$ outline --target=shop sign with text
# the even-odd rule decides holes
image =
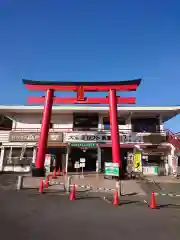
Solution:
[[[111,141],[111,134],[109,133],[79,133],[76,132],[72,133],[65,133],[64,136],[64,142],[70,143],[75,142],[82,142],[80,143],[89,142],[106,143]],[[126,133],[124,134],[120,133],[120,142],[123,143],[144,143],[142,134],[141,136],[135,133]]]
[[[12,142],[37,142],[39,140],[40,134],[41,133],[23,133],[11,132],[9,135],[9,141]],[[63,138],[63,134],[61,133],[49,133],[48,140],[50,142],[62,142]]]
[[[94,148],[98,146],[94,143],[71,143],[70,146],[73,147],[79,147],[82,148],[80,147],[84,148],[82,147],[89,148]]]

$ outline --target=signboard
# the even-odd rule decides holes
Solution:
[[[137,171],[141,171],[141,152],[134,152],[134,170]]]
[[[130,174],[132,173],[133,169],[133,165],[134,159],[133,152],[128,152],[127,155],[127,173]]]
[[[76,169],[80,168],[80,166],[79,162],[75,162],[74,167]]]
[[[74,132],[70,133],[64,133],[64,142],[71,143],[75,142],[78,143],[78,142],[82,144],[82,143],[91,142],[103,143],[106,142],[111,142],[111,134],[109,133],[96,132],[94,133],[81,133]],[[120,142],[123,143],[143,143],[143,136],[136,133],[123,133],[125,134],[120,133]]]
[[[97,147],[97,144],[95,143],[71,143],[70,146],[73,147],[82,147],[89,148],[93,148]]]
[[[80,162],[80,167],[84,168],[85,166],[85,162]]]
[[[12,142],[38,142],[40,135],[40,133],[33,133],[17,132],[11,132],[9,135],[9,141]],[[53,142],[62,142],[63,140],[63,133],[49,133],[48,140],[48,141]]]
[[[84,158],[80,158],[80,162],[83,163],[85,163],[86,159]]]
[[[118,163],[106,162],[105,163],[105,170],[104,174],[106,175],[113,176],[119,176],[119,164]]]

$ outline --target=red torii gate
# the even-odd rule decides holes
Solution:
[[[137,98],[131,97],[122,97],[116,96],[116,91],[135,91],[140,84],[141,83],[141,79],[132,80],[128,81],[94,82],[70,82],[66,81],[62,82],[44,81],[36,81],[23,79],[23,82],[27,89],[34,91],[46,91],[46,97],[28,97],[28,103],[39,104],[44,104],[44,109],[43,113],[41,129],[40,136],[38,144],[38,149],[36,161],[36,168],[32,169],[32,176],[44,176],[45,171],[44,168],[45,155],[46,153],[48,136],[49,128],[51,118],[52,108],[53,104],[109,104],[110,122],[111,128],[112,150],[112,158],[114,163],[119,163],[119,167],[121,168],[120,150],[119,136],[119,132],[117,118],[117,104],[135,104]],[[89,98],[85,97],[85,92],[108,92],[110,96],[103,98],[97,97]],[[77,93],[75,98],[70,97],[66,98],[60,97],[55,97],[54,94],[55,91],[68,92],[72,91]]]

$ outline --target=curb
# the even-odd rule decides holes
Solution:
[[[159,193],[155,192],[155,195],[158,196],[163,196],[176,197],[180,197],[180,194],[166,193]]]
[[[115,191],[115,189],[105,188],[96,188],[92,186],[88,185],[89,186],[81,185],[75,185],[75,186],[80,188],[91,189],[92,191],[95,190],[96,192],[100,191],[111,192]]]
[[[95,190],[96,192],[99,191],[112,192],[116,190],[117,189],[105,188],[100,188],[102,187],[97,188],[93,187],[90,185],[79,185],[75,184],[76,188],[80,188],[87,189]],[[57,181],[52,181],[50,182],[51,186],[54,185],[65,185],[65,183],[61,182],[60,183]],[[72,184],[71,186],[73,186]]]
[[[51,186],[54,185],[66,185],[62,182],[50,181],[49,183]]]

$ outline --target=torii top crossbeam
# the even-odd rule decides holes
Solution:
[[[47,89],[51,89],[57,91],[77,91],[78,87],[80,87],[80,86],[84,88],[84,91],[109,91],[109,89],[114,89],[117,91],[136,91],[137,87],[141,84],[141,79],[132,80],[124,81],[117,81],[97,82],[81,82],[63,81],[59,82],[51,81],[39,81],[29,80],[23,79],[23,82],[25,85],[29,90],[46,91]]]
[[[109,103],[108,98],[100,98],[96,97],[90,98],[86,98],[84,94],[86,92],[108,92],[112,89],[118,91],[136,91],[137,87],[141,84],[141,79],[132,80],[126,81],[119,81],[97,82],[76,82],[64,81],[60,82],[48,81],[36,81],[23,79],[23,82],[27,89],[31,90],[32,91],[46,91],[50,89],[54,91],[52,92],[59,91],[65,92],[63,91],[71,92],[69,91],[77,92],[77,94],[76,98],[65,98],[53,97],[53,103],[56,104],[73,104],[77,103],[86,104],[107,104]],[[134,97],[117,97],[117,104],[135,104],[136,100]],[[44,103],[45,99],[44,97],[28,97],[28,103],[35,104],[35,103],[42,104]]]

